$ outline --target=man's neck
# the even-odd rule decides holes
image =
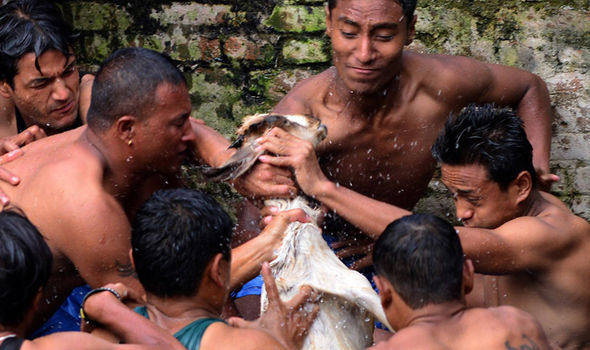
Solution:
[[[394,107],[395,102],[400,93],[400,75],[394,76],[390,82],[385,87],[370,93],[362,93],[353,91],[349,89],[336,72],[334,76],[334,80],[330,88],[329,96],[334,96],[337,104],[341,105],[348,115],[365,119],[377,117],[380,115],[387,116]]]
[[[141,175],[133,168],[131,162],[126,160],[129,158],[118,145],[109,142],[107,137],[102,137],[88,128],[87,128],[80,139],[82,145],[95,155],[102,165],[104,170],[103,177],[103,186],[106,191],[117,198],[123,198],[133,193],[140,182]]]
[[[522,204],[521,216],[533,216],[533,217],[537,216],[547,208],[547,201],[544,199],[539,191],[535,189],[533,189],[528,197]]]
[[[204,318],[219,318],[222,311],[198,296],[188,297],[161,298],[148,293],[147,298],[146,307],[150,314],[150,319],[161,327],[176,332],[197,319]]]
[[[460,317],[467,308],[464,303],[457,300],[440,304],[435,304],[427,305],[419,309],[413,311],[406,323],[406,327],[421,325],[434,325],[440,322],[456,317]]]

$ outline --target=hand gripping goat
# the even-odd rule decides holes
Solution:
[[[309,285],[324,295],[319,303],[320,310],[304,342],[303,349],[364,349],[372,344],[372,336],[375,318],[391,329],[380,304],[380,300],[367,279],[361,274],[346,267],[333,252],[323,238],[317,223],[319,211],[311,206],[304,196],[299,196],[293,199],[276,199],[266,200],[264,204],[278,207],[279,211],[300,208],[312,219],[311,223],[294,222],[290,224],[276,258],[270,264],[281,298],[287,300],[293,297],[302,285]],[[221,168],[211,168],[204,171],[204,175],[214,181],[224,181],[238,177],[249,169],[261,154],[254,152],[256,145],[255,140],[274,127],[279,127],[299,138],[310,141],[315,147],[326,137],[327,129],[316,117],[297,115],[262,114],[247,117],[237,132],[239,138],[231,146],[239,149]],[[264,288],[261,297],[261,307],[263,313],[266,305],[266,294]]]

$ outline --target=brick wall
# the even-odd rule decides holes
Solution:
[[[127,1],[60,1],[66,17],[81,34],[78,50],[80,61],[90,71],[115,48],[129,45],[146,47],[167,52],[177,61],[189,80],[195,117],[203,119],[229,137],[242,116],[255,112],[268,111],[296,82],[328,67],[330,63],[329,43],[323,34],[325,28],[323,3],[312,0],[281,0]],[[590,219],[590,80],[589,76],[590,52],[590,13],[586,0],[563,1],[505,0],[442,1],[419,1],[416,42],[411,46],[413,50],[471,56],[481,60],[524,68],[541,76],[548,84],[555,113],[553,127],[552,168],[563,180],[552,190],[578,214]],[[436,178],[431,183],[427,197],[419,203],[419,210],[432,211],[452,218],[452,206]]]

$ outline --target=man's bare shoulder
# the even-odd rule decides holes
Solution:
[[[24,148],[24,156],[18,160],[24,164],[26,169],[34,169],[34,173],[32,179],[37,183],[45,184],[48,190],[57,189],[68,192],[77,191],[81,188],[85,189],[83,193],[92,190],[97,190],[102,187],[103,166],[99,158],[86,147],[81,144],[77,141],[76,133],[63,135],[65,137],[49,138],[40,140]]]
[[[437,340],[430,331],[428,327],[411,326],[400,330],[387,340],[379,343],[368,349],[375,350],[394,350],[401,349],[424,350],[449,350],[449,348]]]
[[[242,349],[246,350],[253,349],[269,350],[274,349],[280,350],[285,348],[281,344],[268,334],[262,331],[256,329],[242,328],[236,328],[228,325],[223,322],[217,322],[208,327],[201,341],[201,349],[205,350]]]
[[[490,308],[485,311],[487,311],[495,318],[494,322],[505,327],[507,335],[504,344],[507,349],[515,348],[518,349],[524,348],[539,349],[548,349],[549,347],[546,336],[537,320],[534,319],[533,316],[522,310],[511,306],[499,306],[501,307]]]
[[[561,231],[568,228],[575,233],[582,235],[584,239],[590,239],[590,223],[586,220],[576,215],[558,198],[551,194],[544,192],[540,192],[540,194],[549,204],[546,209],[537,216],[538,219],[546,221],[554,226]]]
[[[525,228],[529,235],[535,235],[545,238],[551,238],[553,248],[560,249],[565,247],[576,248],[580,248],[582,243],[590,243],[590,224],[584,219],[572,213],[568,207],[556,197],[548,193],[542,192],[538,192],[543,204],[537,211],[525,216],[522,216],[509,221],[498,228],[499,231],[505,231],[508,233],[521,231]]]
[[[490,78],[489,72],[485,63],[463,56],[454,56],[448,55],[419,53],[411,51],[405,51],[403,58],[403,73],[416,84],[418,84],[431,95],[435,95],[438,100],[461,100],[471,100],[476,96],[480,94],[486,83],[488,83]]]
[[[329,87],[334,78],[336,71],[334,67],[312,76],[297,83],[275,107],[273,111],[278,113],[289,114],[311,114],[314,103],[321,103],[328,92]]]

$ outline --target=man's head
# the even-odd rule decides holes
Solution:
[[[227,267],[227,274],[224,288],[228,287],[229,280],[230,242],[233,226],[230,218],[216,201],[209,196],[199,191],[186,189],[158,190],[145,202],[138,212],[132,226],[132,255],[138,277],[147,292],[160,298],[191,297],[196,295],[203,280],[210,277],[205,275],[214,273],[213,269],[219,269],[222,262]]]
[[[373,256],[374,265],[377,273],[376,279],[385,310],[396,302],[397,298],[401,298],[406,306],[414,310],[433,304],[440,304],[452,301],[462,300],[465,287],[469,291],[471,287],[469,274],[473,272],[470,260],[464,275],[464,256],[458,236],[454,228],[448,222],[435,216],[426,214],[416,214],[401,218],[389,224],[375,244]]]
[[[36,297],[49,278],[52,262],[52,253],[39,232],[29,220],[14,211],[7,210],[0,212],[0,303],[0,326],[16,327],[22,323],[27,313],[33,306]]]
[[[169,58],[157,52],[141,48],[124,48],[116,51],[104,61],[96,75],[92,89],[92,96],[87,118],[89,128],[97,134],[103,134],[111,130],[128,151],[135,163],[149,166],[154,170],[159,171],[168,167],[175,171],[186,156],[188,147],[187,143],[192,134],[189,118],[191,110],[191,105],[185,78]]]
[[[338,72],[338,77],[346,89],[359,94],[375,94],[389,88],[401,71],[403,47],[412,42],[415,31],[414,23],[416,19],[413,14],[416,6],[416,1],[379,0],[330,0],[326,8],[326,16],[327,34],[331,37],[334,64]]]
[[[442,165],[442,180],[452,193],[457,207],[457,217],[464,221],[464,225],[486,228],[495,228],[519,215],[523,204],[536,185],[536,175],[532,162],[532,147],[528,140],[520,119],[509,109],[500,109],[490,105],[481,106],[469,105],[454,119],[450,118],[432,148],[433,155]]]
[[[0,7],[0,94],[4,97],[12,100],[28,126],[37,124],[49,133],[62,131],[74,124],[78,113],[79,81],[75,59],[72,49],[74,37],[68,24],[64,21],[58,8],[51,1],[31,0],[17,0]]]
[[[415,9],[417,4],[417,0],[391,0],[397,2],[402,6],[404,16],[409,19],[413,18]],[[328,10],[331,12],[337,5],[339,1],[340,0],[328,0],[327,3]],[[408,21],[407,24],[409,25],[412,21]]]

